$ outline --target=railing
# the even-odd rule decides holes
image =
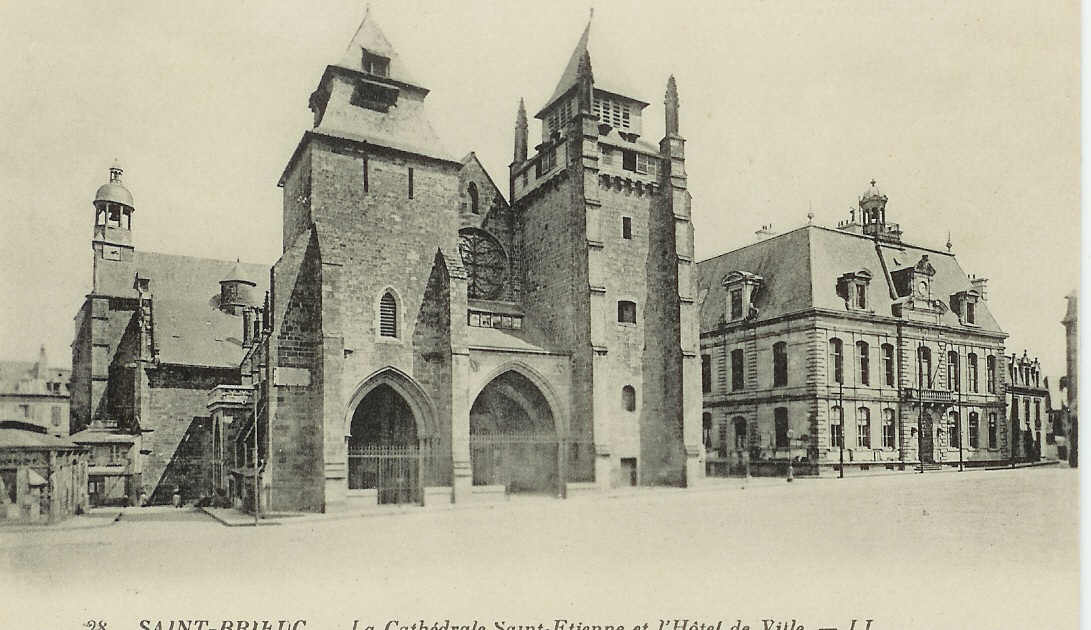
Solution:
[[[252,401],[253,390],[251,386],[235,385],[218,385],[208,392],[207,407],[211,408],[220,405],[228,405],[237,406],[250,405]]]
[[[928,403],[948,403],[953,402],[954,398],[952,392],[943,390],[922,389],[914,388],[904,388],[902,391],[902,398],[906,401],[914,401]]]

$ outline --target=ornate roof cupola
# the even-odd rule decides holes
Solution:
[[[235,264],[229,273],[220,283],[220,293],[219,306],[220,310],[233,315],[240,315],[245,309],[254,306],[252,291],[257,284],[245,276],[238,258]]]
[[[116,159],[109,170],[109,180],[98,188],[93,203],[96,210],[95,227],[95,234],[109,240],[113,240],[126,244],[131,244],[131,220],[134,209],[133,197],[122,182],[123,169]]]
[[[122,182],[123,170],[116,158],[109,170],[109,180],[97,189],[93,202],[95,213],[92,242],[94,253],[93,292],[118,295],[126,294],[131,286],[132,277],[130,273],[133,261],[132,218],[135,208],[132,195]]]
[[[862,230],[865,235],[887,241],[900,242],[902,232],[897,224],[888,224],[886,218],[886,205],[888,200],[887,196],[880,191],[876,185],[876,181],[872,179],[869,187],[859,198],[860,219]]]

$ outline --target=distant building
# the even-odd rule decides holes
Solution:
[[[1009,386],[1007,390],[1009,417],[1012,433],[1015,437],[1012,455],[1014,459],[1027,461],[1039,459],[1043,453],[1043,446],[1048,446],[1048,439],[1043,439],[1050,433],[1049,422],[1050,399],[1047,382],[1043,382],[1039,361],[1035,358],[1029,358],[1025,349],[1022,356],[1011,355],[1008,361]]]
[[[45,347],[42,345],[37,362],[11,361],[0,361],[0,420],[15,420],[40,426],[54,436],[68,436],[70,431],[69,388],[70,370],[49,367]]]
[[[93,503],[137,503],[142,495],[151,503],[168,503],[177,487],[186,501],[212,492],[210,453],[212,434],[207,405],[208,391],[218,384],[238,384],[245,341],[252,330],[253,314],[268,285],[268,266],[139,251],[133,244],[134,199],[122,181],[122,168],[115,164],[94,198],[92,287],[75,317],[71,380],[73,441],[90,447],[90,490]]]
[[[31,423],[12,421],[0,421],[0,522],[40,523],[45,522],[57,522],[87,509],[89,505],[87,491],[87,450],[67,439],[47,434],[45,427]]]
[[[1066,399],[1064,422],[1069,464],[1075,468],[1078,464],[1078,370],[1079,365],[1078,306],[1078,294],[1074,292],[1065,298],[1068,302],[1065,316],[1061,323],[1065,327],[1066,343],[1066,374],[1061,385],[1066,394]]]
[[[754,473],[784,474],[789,455],[797,462],[797,472],[830,473],[844,466],[851,469],[899,469],[1007,461],[1012,444],[1005,416],[1004,332],[989,310],[984,279],[967,276],[951,252],[905,243],[899,226],[888,221],[887,197],[873,185],[859,198],[859,211],[836,229],[809,225],[775,236],[759,233],[759,241],[698,264],[698,286],[702,301],[700,325],[704,400],[703,441],[710,474],[738,473],[748,463]]]

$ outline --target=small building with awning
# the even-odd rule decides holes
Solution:
[[[88,489],[88,450],[69,440],[47,434],[45,427],[18,421],[0,421],[0,523],[53,523],[85,511],[89,508]]]

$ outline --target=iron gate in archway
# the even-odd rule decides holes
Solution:
[[[400,445],[367,444],[362,446],[350,446],[348,452],[349,490],[376,490],[379,504],[423,503],[423,487],[449,485],[451,461],[450,453],[429,443],[414,446]]]
[[[560,492],[562,480],[560,473],[563,455],[561,451],[561,442],[555,433],[508,432],[471,434],[469,438],[474,485],[503,485],[508,492]]]

